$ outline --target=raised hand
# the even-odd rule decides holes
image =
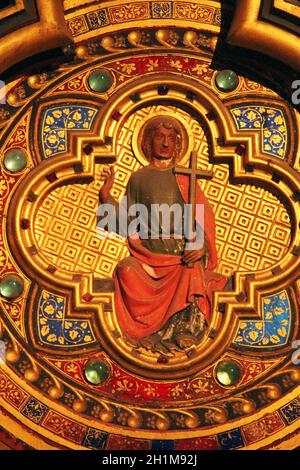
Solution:
[[[113,166],[104,166],[102,169],[100,176],[100,181],[104,181],[104,183],[99,193],[99,200],[101,203],[105,203],[112,187],[114,182],[115,176],[115,171]]]

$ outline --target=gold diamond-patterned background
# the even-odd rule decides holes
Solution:
[[[118,260],[123,258],[127,250],[123,240],[101,239],[96,233],[96,212],[98,205],[98,195],[101,184],[99,178],[102,166],[96,165],[96,180],[91,184],[75,184],[63,186],[55,190],[44,199],[38,211],[34,228],[37,245],[49,262],[56,266],[69,272],[79,273],[92,272],[102,277],[110,277]]]
[[[200,184],[214,211],[217,229],[218,272],[228,276],[235,271],[257,271],[271,266],[284,256],[290,241],[290,222],[288,213],[280,201],[267,190],[253,185],[234,185],[229,182],[229,168],[226,164],[211,165],[208,158],[209,152],[208,142],[204,131],[200,124],[187,113],[180,109],[160,105],[143,108],[130,117],[122,127],[117,148],[116,178],[112,193],[118,200],[124,193],[130,174],[141,166],[134,156],[131,147],[132,129],[149,114],[160,112],[169,115],[180,114],[185,120],[187,126],[193,134],[195,149],[198,155],[198,167],[205,170],[214,169],[214,178],[210,181],[201,181]],[[99,190],[102,184],[99,179],[102,165],[96,165],[95,181],[90,184],[73,184],[58,188],[45,198],[39,209],[35,223],[35,234],[38,247],[52,264],[69,272],[93,272],[100,277],[111,277],[117,262],[129,253],[123,240],[102,239],[96,235],[96,213]]]

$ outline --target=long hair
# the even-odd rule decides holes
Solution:
[[[166,129],[173,129],[176,133],[176,143],[175,150],[173,158],[175,162],[180,156],[182,149],[183,142],[183,138],[182,131],[178,122],[175,118],[162,116],[158,116],[149,122],[145,127],[144,133],[144,137],[142,143],[142,149],[145,156],[149,159],[151,158],[152,150],[152,143],[154,134],[158,127],[162,126]]]

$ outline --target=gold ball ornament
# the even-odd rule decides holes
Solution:
[[[114,47],[114,42],[115,44],[114,38],[110,36],[105,36],[107,37],[102,38],[101,42],[101,46],[106,49],[110,49]]]
[[[24,374],[24,378],[28,381],[31,382],[36,382],[40,377],[40,371],[37,369],[27,369]]]
[[[185,423],[187,427],[187,428],[192,429],[197,428],[195,427],[199,426],[199,417],[197,416],[191,416],[186,418]]]
[[[295,369],[290,373],[290,377],[293,382],[298,383],[300,382],[300,369]]]
[[[53,399],[57,400],[59,399],[63,396],[64,392],[63,387],[51,386],[48,391],[48,395]]]
[[[17,94],[15,93],[9,93],[7,96],[7,103],[12,106],[16,106],[19,102],[19,99]]]
[[[35,89],[38,88],[39,88],[40,83],[40,79],[39,75],[33,75],[29,77],[28,76],[27,83],[30,87]]]
[[[129,417],[128,422],[128,426],[132,428],[137,429],[141,427],[142,425],[142,419],[141,415],[133,415]]]
[[[169,31],[164,29],[161,29],[157,31],[155,35],[156,35],[156,38],[160,41],[167,41],[169,37]]]
[[[113,421],[115,415],[113,410],[109,410],[105,409],[100,412],[100,419],[105,422],[109,423]]]
[[[197,41],[198,37],[197,33],[194,31],[189,31],[184,34],[184,43],[187,44],[195,43]]]
[[[77,58],[82,59],[86,58],[88,55],[88,51],[87,47],[83,46],[79,46],[75,49],[75,53],[77,57]]]
[[[128,40],[132,43],[139,43],[141,40],[141,33],[137,31],[133,31],[128,34]]]
[[[275,400],[280,398],[281,394],[281,390],[279,386],[275,384],[274,384],[272,385],[271,385],[267,392],[267,397],[272,400]]]
[[[244,414],[248,414],[252,413],[256,410],[256,406],[254,402],[252,401],[250,401],[246,403],[243,403],[241,409],[243,413]]]
[[[13,364],[19,361],[21,354],[19,350],[13,349],[8,349],[6,353],[6,359],[9,363],[13,363]]]
[[[73,409],[74,411],[79,413],[83,413],[85,412],[87,407],[87,403],[86,400],[78,399],[73,401]]]
[[[225,410],[215,411],[213,418],[215,422],[216,423],[221,424],[226,422],[227,420],[227,414]]]
[[[218,37],[217,36],[213,36],[210,41],[210,46],[212,51],[215,51],[217,46],[218,41]]]
[[[159,417],[156,422],[156,427],[158,430],[165,431],[169,429],[170,425],[170,420],[167,418],[161,418]]]

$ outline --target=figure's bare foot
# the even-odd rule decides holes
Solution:
[[[124,339],[126,343],[130,346],[134,348],[136,348],[140,347],[140,343],[139,340],[132,338],[126,335],[124,335]]]
[[[181,349],[185,349],[190,347],[196,343],[196,338],[192,335],[187,333],[183,333],[178,335],[177,334],[176,341],[178,345]]]
[[[139,342],[140,346],[148,350],[153,350],[153,348],[156,344],[160,342],[161,338],[160,335],[156,334],[154,334],[150,336],[142,339]]]
[[[171,341],[169,341],[163,340],[163,343],[166,348],[171,352],[173,353],[181,351],[181,349],[175,342]]]
[[[152,352],[159,353],[162,355],[171,356],[172,356],[175,354],[169,350],[163,343],[164,342],[159,342],[153,346],[152,351]]]

